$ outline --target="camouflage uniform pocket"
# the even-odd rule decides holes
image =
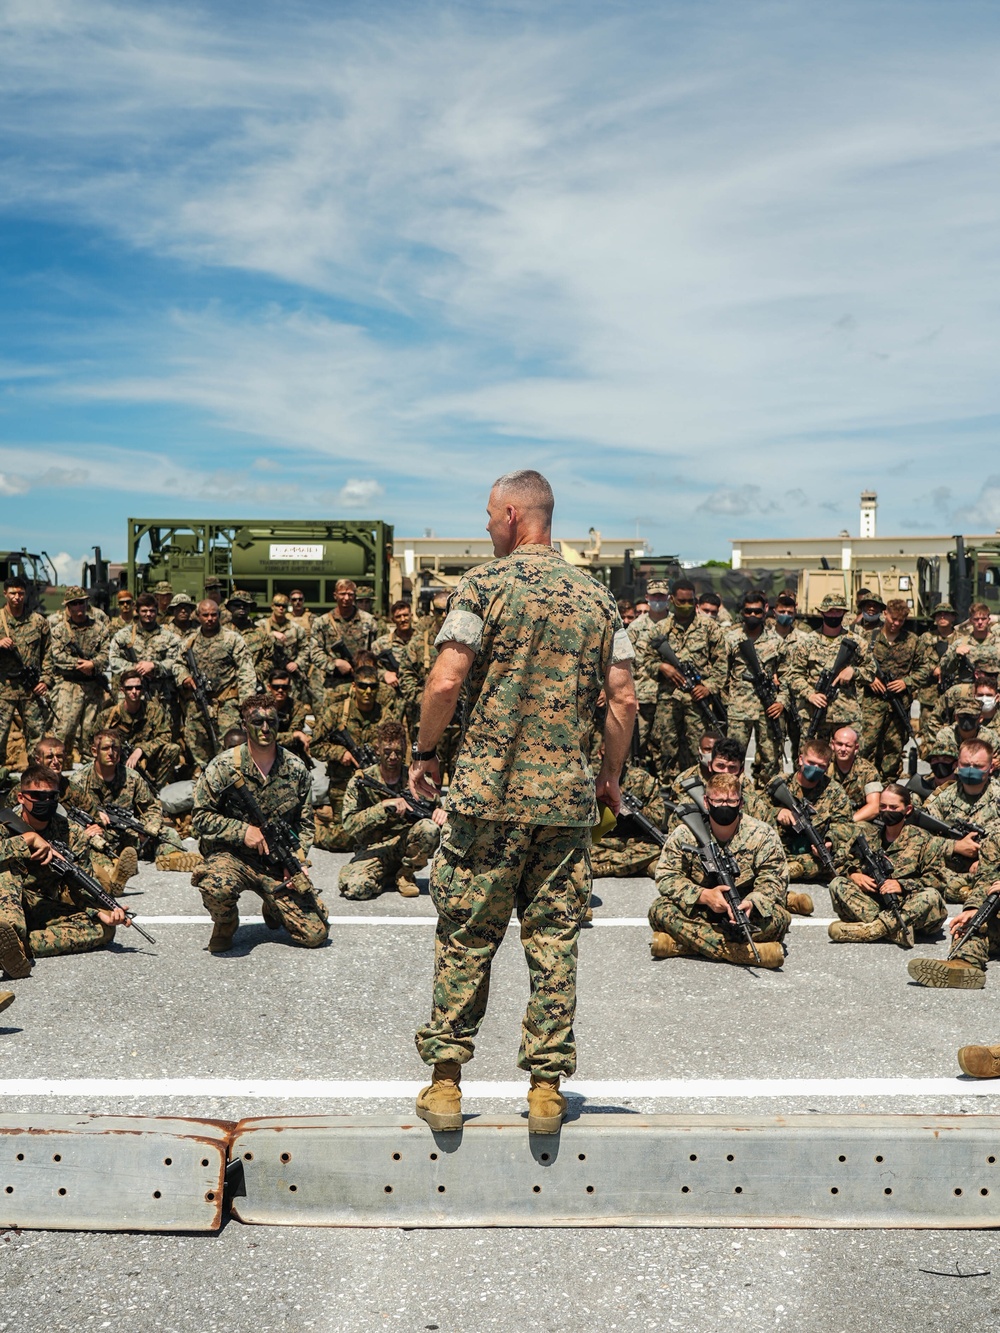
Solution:
[[[436,855],[429,886],[432,899],[439,913],[454,915],[457,894],[460,900],[466,876],[461,876],[459,885],[454,884],[456,872],[466,859],[477,835],[477,828],[473,821],[461,815],[451,813],[444,828],[441,843]]]

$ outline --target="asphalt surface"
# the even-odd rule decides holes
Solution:
[[[731,1318],[747,1329],[937,1329],[956,1319],[986,1321],[998,1314],[993,1233],[601,1229],[439,1231],[283,1229],[228,1223],[218,1236],[101,1235],[48,1232],[0,1232],[0,1330],[104,1328],[188,1330],[385,1329],[715,1329]],[[233,953],[214,958],[205,951],[210,928],[204,920],[151,924],[155,948],[123,930],[113,947],[96,955],[40,961],[31,979],[10,984],[18,1000],[0,1019],[4,1079],[288,1079],[282,1097],[3,1096],[0,1112],[85,1112],[237,1118],[272,1114],[409,1112],[411,1099],[379,1095],[380,1081],[422,1079],[412,1033],[428,1012],[433,926],[405,921],[434,915],[428,896],[353,904],[337,898],[334,881],[343,857],[315,852],[314,875],[333,917],[330,944],[319,951],[295,950],[261,924],[242,924]],[[958,1044],[1000,1039],[994,973],[983,992],[932,992],[909,983],[905,954],[891,945],[835,946],[819,921],[794,920],[783,971],[754,973],[695,960],[651,961],[644,917],[655,890],[647,879],[595,884],[595,927],[582,936],[577,1025],[580,1080],[839,1078],[953,1078]],[[571,1097],[572,1113],[700,1111],[761,1115],[795,1112],[1000,1112],[1000,1082],[995,1097],[957,1090],[947,1096],[713,1097]],[[487,1018],[470,1078],[523,1083],[514,1063],[528,980],[514,928],[498,955]],[[144,867],[125,903],[142,916],[205,917],[189,878]],[[295,1083],[315,1078],[370,1081],[370,1093],[335,1101],[295,1096]],[[518,1114],[523,1101],[483,1097],[467,1109]],[[814,891],[817,919],[831,916],[827,893]],[[918,944],[918,951],[944,955],[944,937]],[[919,1270],[956,1271],[985,1277],[933,1276]]]

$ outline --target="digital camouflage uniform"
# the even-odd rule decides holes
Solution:
[[[274,639],[266,629],[252,623],[240,627],[234,623],[232,629],[241,636],[250,654],[253,670],[260,689],[266,691],[269,687],[269,678],[274,665],[275,647]]]
[[[777,719],[777,727],[782,739],[780,747],[772,734],[765,711],[748,677],[748,669],[739,651],[739,643],[750,638],[741,625],[726,632],[726,677],[723,695],[728,717],[727,736],[739,742],[746,753],[752,735],[756,733],[756,752],[753,764],[754,778],[765,783],[782,770],[785,713]],[[763,671],[776,685],[776,701],[782,703],[786,712],[792,704],[783,677],[788,672],[781,641],[775,632],[765,626],[753,644]]]
[[[93,730],[87,738],[88,749],[97,731],[113,730],[122,737],[123,758],[127,759],[137,747],[143,752],[137,766],[155,790],[171,781],[180,753],[180,747],[171,741],[171,730],[168,716],[155,697],[141,701],[138,711],[134,714],[129,713],[123,701],[100,713]]]
[[[343,805],[348,782],[357,770],[347,750],[331,736],[333,732],[346,730],[358,747],[366,745],[375,750],[378,728],[384,721],[399,721],[399,706],[392,691],[379,691],[371,709],[366,712],[359,708],[353,685],[346,684],[326,693],[328,702],[313,728],[310,751],[312,757],[326,763],[329,782],[328,805],[315,810],[315,845],[324,851],[350,851],[354,845],[343,827]]]
[[[27,749],[31,750],[47,729],[47,720],[52,716],[51,694],[47,695],[44,704],[24,686],[20,678],[22,664],[41,673],[47,684],[52,680],[44,672],[51,631],[45,617],[35,612],[28,612],[19,621],[6,605],[0,604],[0,638],[9,637],[15,642],[17,653],[7,650],[0,651],[0,764],[3,763],[13,719],[17,714]]]
[[[296,700],[290,698],[284,706],[278,708],[278,743],[286,748],[292,749],[311,768],[311,764],[300,750],[304,748],[301,742],[295,736],[296,732],[306,732],[306,720],[311,711],[311,706],[304,701]]]
[[[902,756],[909,734],[900,724],[886,696],[879,696],[871,687],[877,664],[882,666],[887,680],[904,679],[907,688],[905,693],[899,696],[908,715],[912,698],[928,681],[936,663],[928,659],[927,652],[916,633],[904,625],[895,642],[890,644],[881,629],[872,633],[856,668],[858,679],[863,686],[861,756],[872,760],[884,781],[894,781],[902,768]]]
[[[31,860],[27,845],[22,837],[7,835],[0,844],[0,920],[15,929],[29,958],[86,952],[101,948],[114,938],[116,927],[103,925],[98,916],[98,910],[81,891],[59,879],[52,869]],[[66,844],[82,869],[92,872],[91,850],[82,830],[57,813],[41,833],[44,838]]]
[[[648,613],[642,613],[628,626],[626,632],[636,652],[634,685],[638,707],[637,725],[639,730],[640,757],[645,761],[649,755],[650,736],[654,721],[659,690],[657,679],[646,670],[641,669],[641,663],[649,658],[650,653],[641,651],[640,646],[651,636],[657,635],[657,623],[652,620]]]
[[[271,614],[256,621],[258,628],[265,631],[272,638],[273,668],[284,670],[289,662],[295,662],[297,670],[289,673],[292,696],[309,704],[312,698],[309,679],[310,661],[310,634],[308,628],[288,616],[283,623],[279,623]]]
[[[486,1008],[492,961],[516,905],[531,986],[517,1064],[546,1081],[573,1073],[576,1063],[574,1028],[578,934],[589,903],[591,829],[598,819],[593,774],[581,744],[607,671],[612,663],[632,661],[633,652],[611,594],[588,574],[569,565],[551,546],[528,544],[463,576],[437,641],[464,644],[475,654],[466,682],[470,704],[468,727],[448,795],[449,818],[431,876],[431,894],[438,912],[432,1014],[415,1039],[424,1062],[469,1061]]]
[[[984,639],[979,640],[971,633],[966,633],[956,630],[947,651],[940,660],[941,676],[952,685],[972,682],[976,668],[980,668],[988,672],[997,672],[997,660],[1000,655],[1000,637],[995,626],[991,626]],[[935,656],[934,665],[939,665]]]
[[[825,775],[809,792],[802,787],[800,775],[796,772],[786,779],[786,785],[796,801],[807,801],[815,808],[816,814],[810,820],[819,835],[832,844],[832,855],[836,863],[856,833],[851,804],[843,787]],[[825,882],[829,877],[811,850],[808,837],[777,821],[780,806],[773,802],[768,819],[778,831],[788,862],[788,875],[791,883]]]
[[[162,807],[156,794],[142,776],[120,763],[113,779],[109,783],[101,777],[93,761],[85,765],[72,776],[69,788],[81,794],[80,807],[91,811],[113,805],[126,809],[142,823],[155,843],[163,842],[172,850],[184,850],[175,832],[163,823]],[[91,863],[95,870],[105,871],[110,875],[118,854],[126,846],[140,848],[140,837],[132,832],[107,830],[102,836],[104,847],[91,842]]]
[[[938,634],[936,627],[920,635],[920,643],[930,668],[930,675],[926,684],[919,689],[916,694],[920,707],[919,714],[919,729],[924,757],[926,757],[926,743],[929,728],[932,734],[940,697],[944,691],[940,689],[940,678],[933,675],[934,671],[941,668],[944,657],[959,637],[956,630],[943,637]],[[947,677],[942,670],[942,675],[947,681]]]
[[[434,640],[444,622],[444,615],[431,618],[414,632],[400,658],[400,693],[408,733],[413,738],[417,735],[423,692],[427,677],[439,651]],[[464,686],[458,706],[437,746],[437,750],[443,781],[448,782],[454,771],[462,738],[462,721],[467,709],[467,693]]]
[[[865,805],[869,797],[883,791],[884,784],[873,764],[859,754],[846,774],[841,772],[835,761],[828,767],[828,776],[843,789],[849,800],[852,811],[856,811]]]
[[[928,746],[928,755],[940,755],[951,752],[953,748],[956,753],[959,747],[966,742],[975,740],[984,742],[992,747],[994,758],[1000,754],[1000,734],[993,727],[980,724],[973,733],[963,734],[955,723],[947,723],[934,734]]]
[[[54,732],[63,743],[68,756],[72,755],[74,744],[83,745],[83,737],[90,732],[98,714],[104,705],[108,664],[107,620],[99,620],[89,612],[83,625],[73,626],[65,614],[61,615],[52,629],[43,675],[54,683]],[[84,676],[77,667],[80,659],[94,661],[94,676]]]
[[[220,629],[215,635],[205,635],[199,630],[182,643],[182,679],[190,674],[184,653],[190,647],[210,693],[210,710],[214,716],[215,729],[220,743],[228,730],[241,726],[239,705],[256,692],[257,684],[250,653],[241,636],[231,629]],[[184,735],[189,750],[197,766],[203,769],[212,756],[210,741],[201,711],[190,692],[186,692]]]
[[[593,878],[642,876],[650,872],[660,854],[660,845],[649,839],[645,832],[632,824],[623,805],[619,820],[623,832],[606,835],[590,852]],[[621,782],[621,793],[631,795],[641,803],[643,813],[657,828],[664,829],[666,821],[666,812],[658,780],[638,766],[628,768]]]
[[[964,903],[964,910],[978,911],[993,886],[1000,883],[1000,828],[994,823],[982,844],[978,865],[972,880],[972,887]],[[954,957],[985,971],[989,958],[1000,954],[1000,913],[995,913],[988,923],[985,932],[981,931],[969,936],[955,948]]]
[[[359,651],[369,649],[377,634],[377,624],[370,614],[358,609],[350,620],[342,619],[336,606],[331,611],[313,619],[309,648],[313,699],[319,704],[325,699],[325,691],[351,679],[350,675],[342,676],[336,672],[333,663],[340,654],[334,650],[341,640],[355,657]]]
[[[931,837],[913,825],[905,825],[898,837],[891,845],[886,842],[883,831],[872,823],[862,822],[854,826],[856,835],[861,833],[874,848],[881,848],[892,864],[894,878],[901,884],[901,914],[907,926],[916,931],[935,931],[947,917],[947,911],[942,893],[945,886],[944,867],[945,844],[942,839]],[[881,919],[888,929],[890,938],[897,933],[897,923],[890,909],[881,907],[879,895],[869,893],[857,886],[848,876],[856,872],[866,873],[858,858],[848,848],[839,864],[840,873],[831,882],[829,888],[832,904],[837,915],[842,921],[868,923]]]
[[[186,666],[181,660],[182,641],[173,630],[158,624],[148,630],[137,618],[135,622],[121,630],[111,638],[109,645],[109,668],[113,686],[117,687],[123,671],[139,662],[153,662],[154,672],[143,678],[144,692],[159,701],[171,723],[173,705],[180,682],[187,674]]]
[[[656,866],[655,877],[659,896],[653,902],[647,916],[654,932],[664,932],[700,957],[721,961],[724,948],[739,939],[725,918],[697,900],[705,887],[715,887],[698,853],[695,835],[682,823],[669,836]],[[751,901],[750,924],[753,938],[756,943],[782,941],[792,920],[785,906],[788,882],[785,858],[777,833],[767,824],[743,813],[734,837],[724,845],[738,866],[737,890]]]
[[[959,820],[965,820],[980,825],[989,832],[1000,831],[1000,808],[997,803],[998,787],[997,782],[988,782],[980,794],[972,796],[960,781],[956,780],[939,789],[927,801],[924,807],[927,813],[949,824]],[[945,857],[944,870],[944,896],[947,903],[964,903],[968,899],[973,881],[973,868],[976,859],[955,854],[953,841],[944,840]]]
[[[432,820],[401,815],[386,807],[382,794],[361,787],[357,772],[349,781],[343,801],[343,828],[356,850],[350,862],[341,869],[338,884],[340,894],[350,900],[367,900],[394,889],[400,872],[406,872],[411,876],[427,864],[438,845],[440,830]],[[363,776],[387,786],[379,765],[375,764],[363,770]],[[393,790],[402,793],[406,788],[405,771]]]
[[[798,646],[792,651],[786,682],[798,708],[803,745],[813,715],[817,711],[808,700],[809,695],[816,692],[820,676],[833,666],[839,652],[843,638],[848,637],[845,630],[831,637],[814,631],[804,635]],[[815,734],[818,738],[828,740],[833,733],[844,725],[853,726],[861,736],[861,706],[857,691],[857,663],[864,650],[864,643],[860,635],[850,635],[858,645],[859,650],[853,664],[856,676],[839,687],[833,702],[829,705],[824,722],[820,724]]]
[[[206,766],[195,787],[192,829],[207,863],[192,876],[192,884],[199,888],[205,906],[216,926],[231,934],[237,928],[239,895],[249,890],[262,898],[267,914],[285,927],[295,944],[318,948],[328,937],[327,914],[319,894],[291,887],[243,842],[248,826],[226,791],[231,786],[236,765],[266,820],[280,819],[287,823],[304,856],[312,846],[311,781],[305,765],[293,754],[279,746],[273,767],[265,778],[257,767],[246,743],[233,750],[223,751]]]
[[[696,804],[704,805],[705,795],[705,784],[708,776],[698,763],[679,773],[669,791],[668,799],[679,805],[690,804],[693,800]],[[752,779],[740,774],[744,813],[763,822],[773,822],[773,813],[769,800],[755,785]],[[670,812],[667,822],[667,829],[672,832],[679,822],[679,815]],[[698,783],[692,792],[684,785],[693,779]]]
[[[710,729],[690,691],[676,686],[660,672],[659,644],[665,639],[678,658],[695,666],[711,694],[720,700],[726,676],[726,646],[723,631],[712,617],[697,613],[685,627],[672,612],[655,624],[651,632],[640,634],[636,644],[637,661],[636,674],[657,682],[657,701],[650,741],[651,755],[658,775],[664,784],[681,767],[686,766],[697,757],[700,738]],[[711,708],[711,698],[704,701]]]

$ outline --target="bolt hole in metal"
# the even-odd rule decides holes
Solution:
[[[158,1199],[162,1197],[161,1192],[157,1190],[153,1192],[153,1198]]]
[[[583,1161],[587,1160],[586,1159],[586,1155],[587,1154],[581,1153],[579,1154],[578,1155],[578,1160]]]
[[[592,1185],[588,1185],[586,1188],[586,1192],[589,1194],[593,1194],[595,1191],[595,1187]]]
[[[685,1185],[681,1187],[681,1192],[685,1194],[689,1192],[690,1192],[689,1187]]]
[[[65,1196],[67,1192],[66,1187],[60,1187],[58,1191],[59,1196]]]
[[[696,1162],[698,1159],[696,1154],[690,1154],[689,1159],[692,1162]]]
[[[830,1191],[831,1195],[838,1195],[839,1191],[838,1187],[831,1187]]]
[[[297,1192],[297,1185],[292,1184],[288,1187],[290,1192]]]
[[[392,1155],[392,1160],[397,1161],[401,1160],[401,1154],[395,1151]]]
[[[289,1163],[291,1160],[291,1154],[287,1152],[280,1153],[280,1161],[285,1164]]]
[[[438,1159],[438,1155],[436,1152],[432,1152],[429,1154],[430,1160],[434,1161]]]
[[[988,1156],[986,1160],[990,1164],[994,1164],[996,1160],[995,1156]]]
[[[54,1154],[52,1160],[59,1163],[62,1159],[60,1154]]]
[[[391,1194],[393,1191],[393,1187],[390,1185],[386,1185],[384,1188],[384,1192],[387,1194]]]
[[[214,1201],[215,1197],[214,1191],[208,1191],[205,1196],[206,1200],[210,1202]]]
[[[172,1165],[172,1159],[168,1157],[164,1159],[164,1165],[168,1167]]]
[[[542,1153],[540,1156],[540,1160],[544,1162],[550,1159],[548,1153]]]
[[[537,1194],[541,1192],[541,1188],[538,1184],[532,1187],[533,1193]]]
[[[846,1162],[846,1156],[844,1155],[839,1155],[838,1160],[841,1164]]]
[[[892,1189],[888,1187],[884,1189],[884,1193],[887,1197],[893,1193]]]
[[[19,1161],[23,1161],[24,1159],[24,1154],[22,1153],[18,1153],[17,1156],[17,1160]]]
[[[734,1160],[734,1155],[732,1154],[727,1154],[727,1156],[726,1160],[729,1162],[733,1162]]]
[[[201,1166],[205,1167],[209,1166],[209,1159],[201,1159]]]
[[[885,1160],[882,1155],[876,1155],[874,1159],[876,1163],[881,1163]]]
[[[961,1188],[955,1188],[953,1192],[956,1197],[962,1195],[963,1191]]]
[[[988,1188],[983,1188],[979,1190],[981,1196],[988,1196],[989,1192]]]
[[[248,1151],[244,1153],[244,1161],[253,1161],[253,1152]]]
[[[446,1187],[443,1185],[439,1185],[437,1188],[437,1192],[442,1193],[442,1194],[446,1191]]]
[[[5,1187],[5,1193],[10,1194],[14,1193],[14,1187],[10,1186]]]
[[[743,1187],[738,1186],[734,1188],[734,1193],[738,1194],[742,1194],[743,1190]]]

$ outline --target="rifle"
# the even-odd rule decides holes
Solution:
[[[986,829],[982,826],[966,819],[956,819],[950,824],[938,818],[926,810],[914,806],[907,822],[935,836],[957,841],[973,833],[980,838],[986,837]]]
[[[882,698],[889,703],[898,724],[905,738],[913,741],[916,747],[918,743],[912,727],[909,710],[909,693],[898,694],[889,692],[887,688]],[[888,688],[889,678],[881,664],[876,663],[874,678]]]
[[[836,874],[836,865],[833,857],[826,846],[825,840],[817,830],[813,822],[817,815],[815,807],[806,799],[796,800],[782,778],[778,775],[768,785],[767,790],[773,801],[791,812],[794,818],[793,829],[796,833],[805,837],[815,850],[816,856],[824,872],[832,875]]]
[[[821,726],[825,723],[829,708],[840,692],[840,684],[834,684],[839,673],[852,664],[859,650],[857,642],[846,635],[842,640],[833,663],[821,673],[816,683],[815,692],[824,695],[828,701],[825,706],[815,709],[806,733],[806,741],[813,739]]]
[[[296,854],[299,844],[298,837],[285,820],[279,817],[266,818],[243,775],[238,769],[233,769],[232,782],[221,795],[231,795],[235,804],[248,823],[263,832],[268,848],[266,856],[258,853],[267,865],[280,872],[285,884],[301,894],[315,896],[315,890]]]
[[[986,927],[1000,908],[1000,889],[987,895],[974,916],[954,939],[948,955],[949,960],[953,959],[959,947],[968,939]]]
[[[764,710],[768,729],[780,751],[784,744],[784,735],[779,719],[768,715],[767,710],[777,702],[777,691],[773,677],[764,671],[754,644],[749,638],[745,637],[737,644],[737,650],[747,668],[746,676]]]
[[[118,648],[125,660],[133,664],[138,664],[140,659],[136,649],[132,644],[122,644]],[[152,682],[150,678],[142,676],[142,688],[143,696],[148,699],[152,694]]]
[[[80,680],[84,682],[91,681],[98,683],[103,682],[103,686],[106,691],[110,691],[110,683],[106,674],[102,672],[98,672],[95,667],[94,675],[88,677],[79,672]],[[67,643],[67,649],[77,657],[78,662],[85,660],[94,660],[86,655],[72,637]]]
[[[107,893],[97,880],[77,864],[75,857],[66,843],[52,839],[46,839],[53,850],[53,857],[47,866],[58,878],[76,886],[101,908],[113,912],[122,906],[111,894]],[[0,823],[20,834],[30,831],[29,827],[13,810],[0,810]],[[134,912],[123,909],[130,925],[151,944],[156,944],[155,939],[137,923]]]
[[[381,651],[376,657],[377,664],[387,671],[398,674],[399,670],[399,664],[398,660],[391,650],[387,648]]]
[[[198,664],[190,645],[184,652],[190,676],[194,683],[193,697],[202,717],[206,730],[212,757],[218,754],[221,747],[211,710],[209,685]]]
[[[102,826],[102,832],[110,831],[116,834],[132,833],[138,837],[141,844],[155,838],[135,816],[131,811],[124,807],[116,805],[108,805],[99,808],[99,813],[105,814],[109,821],[107,827]],[[65,807],[67,818],[85,828],[100,822],[96,815],[92,815],[77,807]]]
[[[331,732],[330,739],[343,747],[354,759],[359,769],[368,768],[379,761],[373,748],[366,743],[359,745],[348,730],[344,728]]]
[[[968,655],[956,653],[953,667],[946,675],[943,671],[939,678],[937,688],[939,696],[944,694],[953,686],[960,683],[973,681],[974,673]],[[939,640],[934,643],[934,649],[940,664],[951,645]]]
[[[705,802],[705,783],[699,775],[694,775],[681,781],[680,786],[691,799],[703,817],[708,818],[707,808]]]
[[[403,799],[409,808],[409,814],[414,820],[431,819],[436,807],[433,803],[414,796],[407,788],[397,791],[378,781],[367,777],[363,774],[359,774],[357,778],[358,785],[379,794],[385,799]]]
[[[681,674],[685,682],[683,688],[690,694],[697,685],[704,684],[704,679],[693,663],[680,659],[670,646],[666,638],[655,641],[654,646],[661,661],[668,664]],[[693,700],[707,727],[710,734],[725,735],[726,721],[721,705],[711,695],[712,703],[705,699]]]
[[[353,673],[355,662],[354,655],[342,638],[330,646],[329,653],[331,657],[346,660],[349,664]],[[324,675],[324,688],[332,688],[348,679],[347,677],[329,669]]]
[[[709,823],[696,808],[686,807],[681,815],[681,821],[694,835],[698,845],[698,854],[706,870],[718,883],[711,885],[721,890],[734,920],[736,929],[743,941],[752,951],[757,964],[761,964],[760,956],[753,939],[749,919],[741,909],[742,897],[737,888],[739,869],[731,854],[713,837]]]
[[[42,695],[34,696],[34,690],[42,681],[41,673],[39,669],[25,662],[11,635],[12,641],[12,647],[8,650],[14,658],[18,671],[18,678],[22,683],[27,692],[35,698],[50,720],[54,717],[54,707],[47,692]]]
[[[621,801],[624,813],[649,840],[661,847],[666,843],[666,834],[643,813],[643,807],[637,798],[630,793],[622,792]],[[674,811],[679,808],[670,803]]]
[[[893,866],[890,860],[881,849],[873,849],[863,834],[858,834],[851,846],[851,852],[861,862],[863,870],[876,884],[880,896],[895,917],[899,930],[899,948],[908,949],[913,946],[908,942],[906,926],[901,910],[901,894],[884,893],[881,886],[894,876]]]

